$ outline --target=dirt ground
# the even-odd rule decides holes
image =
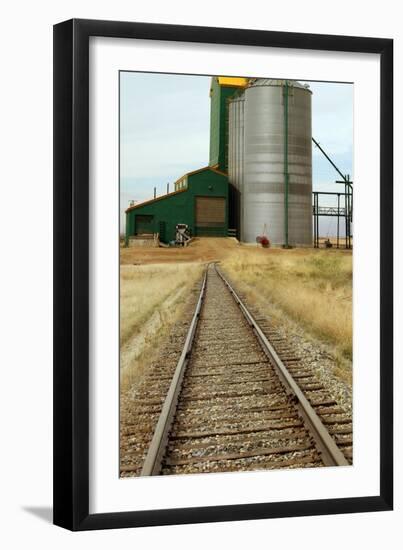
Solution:
[[[158,263],[183,262],[208,262],[216,260],[222,260],[241,246],[237,240],[233,238],[207,238],[195,238],[187,247],[179,248],[174,247],[168,248],[157,248],[139,247],[121,248],[121,253],[120,257],[122,265],[134,264],[134,265]]]
[[[287,252],[280,248],[271,248],[265,249],[257,245],[247,245],[241,244],[234,238],[224,238],[204,237],[202,238],[195,238],[187,247],[181,248],[156,248],[140,247],[120,248],[120,261],[121,265],[134,265],[187,262],[204,262],[221,261],[230,257],[234,252],[242,250],[243,255],[252,254],[256,261],[256,254],[261,254],[262,258],[270,254],[281,254]],[[300,249],[294,249],[294,253],[306,254],[306,249],[302,248]],[[346,253],[351,253],[351,251],[346,251]],[[342,252],[341,248],[338,252]]]
[[[337,237],[320,237],[319,239],[319,243],[320,247],[325,247],[325,241],[329,239],[330,241],[333,245],[333,247],[336,247],[337,243]],[[345,247],[346,242],[345,237],[339,237],[339,248],[342,249]],[[353,245],[353,240],[351,237],[351,245]]]

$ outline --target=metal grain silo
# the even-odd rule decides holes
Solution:
[[[295,81],[264,79],[258,79],[245,90],[244,115],[244,167],[242,195],[243,222],[241,234],[241,239],[245,242],[255,242],[257,236],[262,234],[265,226],[270,240],[274,245],[312,245],[312,179],[311,134],[311,91]]]
[[[242,203],[243,181],[244,159],[244,107],[245,99],[243,94],[230,100],[228,113],[229,119],[228,165],[228,173],[229,181],[234,187],[234,201],[235,205],[238,230],[238,235],[240,235],[242,226]]]

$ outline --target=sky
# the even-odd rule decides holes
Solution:
[[[157,187],[157,195],[166,193],[168,181],[172,192],[174,181],[185,173],[207,165],[209,160],[210,77],[202,76],[127,72],[121,72],[120,77],[120,184],[121,226],[124,227],[124,211],[131,200],[142,201],[153,197],[153,188]],[[312,134],[343,173],[353,175],[353,85],[342,83],[307,82],[312,92]],[[332,191],[343,191],[344,187],[333,182],[341,178],[317,147],[313,144],[313,190]],[[321,222],[321,233],[332,233],[333,218],[324,218]],[[333,205],[332,198],[326,204]]]

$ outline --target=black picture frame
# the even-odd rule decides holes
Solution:
[[[393,506],[393,235],[393,39],[321,35],[236,29],[74,19],[54,25],[54,524],[72,530],[82,530],[241,520],[391,510]],[[380,54],[380,106],[381,110],[380,135],[380,245],[380,486],[379,494],[352,498],[235,505],[94,514],[89,513],[89,220],[89,38],[93,36],[220,44],[371,53]]]

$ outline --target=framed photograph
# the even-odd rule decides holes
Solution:
[[[54,26],[54,524],[73,530],[82,530],[392,510],[393,496],[393,40],[386,39],[74,19]]]

